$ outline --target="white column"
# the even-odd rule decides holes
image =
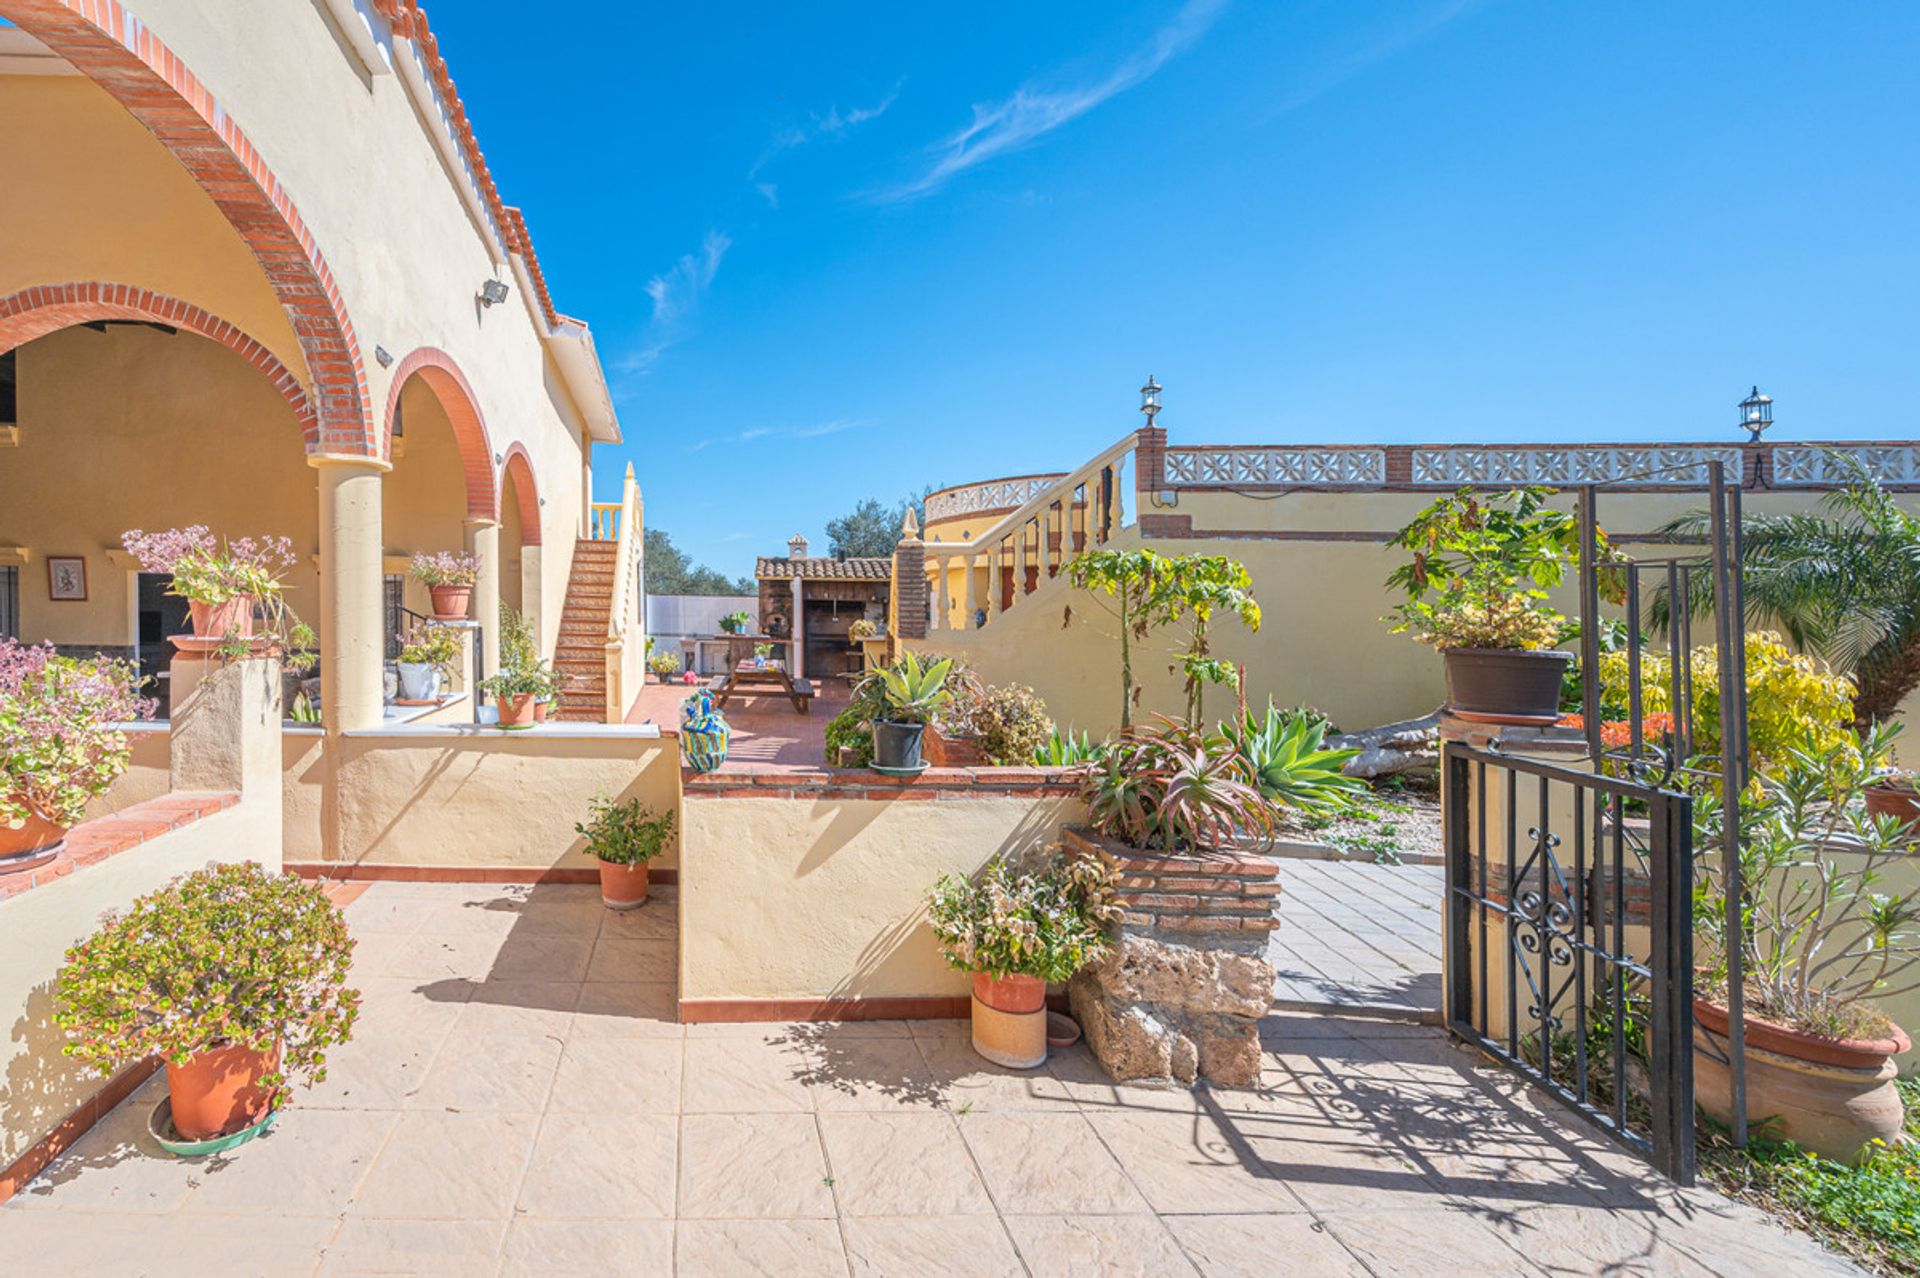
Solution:
[[[802,578],[797,575],[792,578],[793,610],[792,624],[790,628],[792,639],[790,647],[789,676],[795,679],[805,678],[805,649],[804,594]]]
[[[961,630],[972,630],[975,626],[975,616],[978,609],[977,585],[975,572],[976,566],[976,555],[968,554],[962,558],[964,569],[964,613],[961,624]]]
[[[499,547],[500,526],[496,520],[469,518],[465,522],[465,543],[467,551],[479,559],[479,572],[473,598],[473,620],[480,626],[482,643],[482,678],[490,677],[498,672],[501,589],[501,569]]]
[[[949,556],[929,557],[929,563],[934,565],[937,578],[937,605],[932,621],[931,630],[940,631],[951,628],[949,579],[951,563]]]
[[[321,455],[308,458],[319,474],[320,592],[319,630],[324,724],[331,734],[378,725],[383,715],[382,667],[384,650],[382,477],[389,464],[371,458]]]
[[[991,547],[987,556],[987,587],[986,614],[989,622],[999,614],[1002,594],[1001,583],[1002,545],[1001,541],[995,541]]]
[[[1016,603],[1026,592],[1027,538],[1031,520],[1020,526],[1016,531],[1014,545],[1014,574],[1013,597]]]

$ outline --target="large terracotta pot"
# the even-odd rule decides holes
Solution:
[[[34,868],[53,860],[63,848],[68,827],[54,823],[29,808],[25,823],[19,829],[0,824],[0,875],[12,874]]]
[[[467,619],[470,600],[474,589],[473,585],[431,585],[429,589],[434,619],[441,621],[463,621]]]
[[[1911,1048],[1909,1037],[1896,1027],[1893,1038],[1882,1040],[1834,1040],[1800,1032],[1750,1015],[1745,1018],[1746,1108],[1750,1125],[1773,1119],[1769,1131],[1837,1161],[1850,1163],[1876,1138],[1890,1143],[1901,1136],[1905,1113],[1894,1081],[1898,1072],[1893,1057]],[[1703,999],[1695,999],[1695,1087],[1697,1104],[1722,1123],[1732,1119],[1731,1082],[1724,1059],[1728,1042],[1728,1010]]]
[[[1920,789],[1911,784],[1884,783],[1865,788],[1864,795],[1867,811],[1874,816],[1892,816],[1909,828],[1906,833],[1920,836],[1920,807]]]
[[[508,697],[496,697],[499,724],[503,727],[531,726],[534,722],[538,700],[535,694],[527,693]]]
[[[1449,711],[1462,719],[1500,724],[1549,726],[1558,721],[1562,678],[1574,659],[1571,654],[1555,651],[1455,648],[1444,652]]]
[[[270,1110],[271,1092],[260,1080],[278,1069],[278,1049],[264,1053],[237,1044],[202,1051],[183,1065],[166,1065],[173,1124],[181,1136],[189,1140],[202,1140],[239,1131],[262,1120]]]
[[[599,861],[599,876],[603,903],[609,908],[622,911],[636,908],[647,901],[649,893],[648,863],[643,861],[630,864],[622,864]]]
[[[239,596],[218,604],[210,604],[195,600],[189,600],[189,612],[193,633],[197,637],[209,638],[250,637],[253,632],[253,597]]]
[[[981,972],[973,976],[973,997],[971,1007],[972,1044],[976,1052],[993,1063],[1009,1068],[1030,1069],[1043,1064],[1048,1053],[1044,982],[1030,976],[1012,976],[996,980]]]

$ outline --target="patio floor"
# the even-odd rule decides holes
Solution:
[[[1441,1007],[1443,869],[1437,866],[1376,864],[1363,861],[1324,861],[1284,858],[1279,861],[1283,889],[1279,904],[1280,926],[1270,939],[1267,956],[1276,968],[1275,1004],[1290,1010],[1335,1010],[1438,1022]]]
[[[800,715],[785,696],[758,695],[733,697],[723,712],[731,730],[728,764],[772,765],[778,767],[817,768],[824,765],[824,728],[845,706],[850,696],[844,679],[814,680],[816,692],[807,715]],[[695,690],[685,685],[650,684],[645,685],[626,718],[630,724],[650,720],[664,728],[678,728],[680,704]]]
[[[630,915],[604,911],[593,888],[375,884],[347,906],[366,1013],[324,1085],[299,1096],[268,1134],[224,1157],[187,1162],[161,1157],[143,1131],[162,1084],[157,1077],[0,1211],[0,1269],[9,1275],[658,1274],[992,1275],[1838,1274],[1859,1272],[1753,1212],[1705,1191],[1676,1191],[1432,1029],[1328,1017],[1270,1017],[1268,1070],[1259,1090],[1172,1092],[1112,1086],[1081,1047],[1028,1074],[998,1070],[971,1053],[964,1022],[684,1027],[673,1021],[675,930],[672,890]]]

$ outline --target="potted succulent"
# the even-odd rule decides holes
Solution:
[[[1910,836],[1920,834],[1920,778],[1911,770],[1890,768],[1865,787],[1863,794],[1867,810],[1871,815],[1895,818]]]
[[[877,623],[870,619],[863,617],[852,622],[848,632],[850,641],[857,643],[877,636],[878,632]]]
[[[59,853],[68,830],[82,819],[87,802],[101,794],[126,770],[130,757],[127,739],[117,724],[150,716],[155,703],[136,694],[140,679],[130,664],[99,657],[87,660],[57,656],[52,645],[26,646],[11,638],[0,638],[0,876],[43,864]]]
[[[166,1062],[170,1115],[155,1114],[155,1134],[201,1141],[258,1130],[289,1097],[293,1079],[324,1080],[327,1051],[350,1037],[360,998],[347,984],[353,943],[340,913],[319,884],[269,872],[250,862],[209,866],[137,899],[123,912],[109,913],[91,936],[69,950],[55,986],[55,1021],[70,1039],[64,1051],[105,1075],[154,1055]]]
[[[1431,504],[1396,534],[1390,545],[1412,552],[1412,560],[1390,574],[1387,585],[1404,590],[1408,597],[1389,618],[1394,633],[1408,633],[1441,651],[1445,664],[1449,711],[1462,718],[1495,723],[1552,725],[1557,719],[1562,681],[1574,655],[1552,649],[1564,631],[1567,619],[1548,604],[1548,591],[1559,583],[1578,556],[1578,522],[1573,515],[1546,507],[1550,489],[1529,486],[1490,496],[1464,488]]]
[[[399,700],[420,703],[438,700],[443,681],[449,674],[459,651],[456,633],[449,627],[429,622],[419,628],[412,639],[402,645],[396,667],[399,680]]]
[[[764,669],[769,665],[773,651],[772,643],[761,642],[754,645],[753,650],[755,667]]]
[[[681,658],[676,654],[663,652],[652,655],[648,660],[648,667],[660,683],[670,683],[681,668]]]
[[[586,839],[586,852],[597,860],[603,903],[612,910],[630,910],[645,903],[649,893],[648,862],[662,854],[673,835],[675,820],[672,810],[656,814],[636,797],[622,802],[596,797],[588,822],[576,824],[576,832]]]
[[[143,571],[172,576],[167,593],[187,599],[193,635],[209,639],[245,639],[254,633],[254,611],[257,604],[278,603],[282,587],[279,575],[295,562],[290,538],[272,536],[220,541],[203,525],[195,525],[150,534],[137,529],[123,532],[122,545],[139,562]]]
[[[1033,1068],[1043,1063],[1047,1055],[1046,986],[1065,981],[1109,948],[1108,924],[1120,915],[1117,871],[1095,856],[1054,853],[1029,868],[997,855],[974,880],[943,875],[928,895],[929,920],[949,966],[972,975],[972,1036],[975,1050],[990,1061],[1011,1068]]]
[[[1742,795],[1739,840],[1744,923],[1741,940],[1747,1111],[1751,1121],[1774,1120],[1777,1134],[1837,1161],[1848,1162],[1874,1142],[1899,1140],[1904,1118],[1893,1058],[1912,1046],[1907,1033],[1875,1008],[1870,999],[1895,997],[1917,988],[1913,969],[1920,956],[1920,888],[1903,866],[1913,855],[1896,819],[1869,812],[1864,795],[1884,771],[1895,729],[1875,726],[1856,750],[1794,749]],[[1714,851],[1698,857],[1695,916],[1705,965],[1695,977],[1695,1070],[1700,1107],[1724,1122],[1732,1116],[1725,1046],[1729,1035],[1725,879],[1721,866],[1725,809],[1713,787],[1701,784],[1695,794],[1695,847]]]
[[[1087,802],[1089,823],[1097,834],[1134,849],[1189,853],[1218,849],[1243,837],[1269,844],[1273,837],[1279,804],[1265,792],[1260,772],[1231,736],[1189,726],[1159,715],[1154,721],[1119,733],[1099,750],[1080,780],[1081,796]]]
[[[750,621],[749,614],[742,609],[722,616],[719,623],[723,632],[733,635],[744,634]]]
[[[411,559],[410,574],[428,587],[434,619],[445,622],[466,620],[470,601],[478,577],[480,565],[477,556],[447,551],[433,553],[419,552]]]
[[[873,767],[878,771],[902,773],[920,772],[926,766],[921,759],[922,738],[927,723],[947,707],[953,696],[945,686],[953,662],[945,657],[923,666],[915,653],[908,651],[896,663],[876,670],[871,678],[878,680],[885,712],[871,721],[874,743]]]

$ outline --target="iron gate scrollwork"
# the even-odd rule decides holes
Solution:
[[[1680,1184],[1692,1184],[1695,1168],[1694,1092],[1692,1078],[1692,800],[1682,793],[1533,759],[1511,757],[1449,742],[1442,753],[1446,803],[1446,1014],[1451,1030],[1537,1083]]]

